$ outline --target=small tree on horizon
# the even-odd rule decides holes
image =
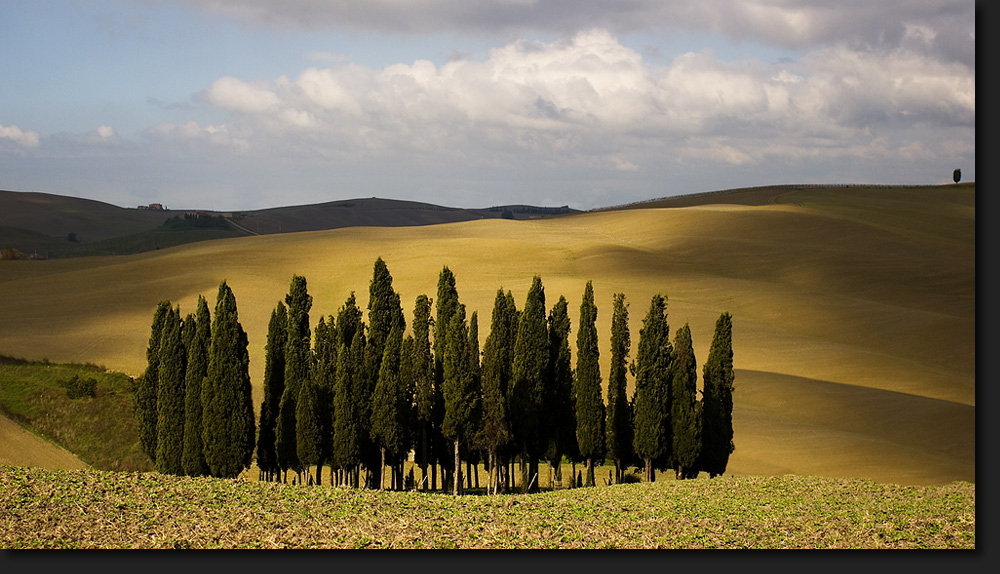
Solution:
[[[961,170],[959,169],[955,169],[953,173],[953,180],[957,185],[961,179]]]

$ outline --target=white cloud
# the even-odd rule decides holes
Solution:
[[[5,126],[0,124],[0,140],[6,140],[21,147],[30,148],[37,148],[40,144],[40,136],[38,132],[29,130],[27,132],[16,125]]]
[[[228,128],[240,132],[243,144],[267,153],[289,154],[310,153],[327,157],[415,159],[442,162],[462,161],[494,166],[508,161],[597,165],[633,171],[665,150],[737,165],[759,162],[768,154],[767,138],[781,137],[796,156],[801,148],[830,150],[862,148],[887,129],[904,134],[925,125],[975,127],[975,78],[960,64],[937,61],[922,53],[902,49],[870,53],[839,46],[807,54],[800,62],[777,64],[757,60],[721,61],[710,50],[680,55],[664,68],[647,65],[641,55],[604,30],[593,29],[551,42],[521,40],[492,50],[484,61],[456,60],[439,66],[424,60],[377,69],[350,64],[308,69],[294,79],[282,76],[272,81],[250,81],[228,76],[213,82],[200,97],[233,115]],[[685,152],[681,146],[698,138],[703,141]]]

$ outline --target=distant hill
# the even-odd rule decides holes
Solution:
[[[91,255],[115,255],[139,253],[204,240],[253,235],[315,231],[357,226],[386,227],[420,226],[492,218],[523,219],[577,212],[567,207],[499,206],[477,209],[452,208],[417,202],[376,198],[353,199],[314,204],[232,212],[193,209],[171,210],[155,204],[133,208],[124,208],[97,201],[53,194],[34,192],[0,191],[0,247],[5,258],[61,258]]]

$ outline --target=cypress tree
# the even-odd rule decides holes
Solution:
[[[378,379],[372,398],[372,408],[370,424],[370,437],[380,451],[381,466],[378,474],[380,490],[385,488],[385,471],[387,458],[390,462],[398,455],[403,443],[404,432],[401,426],[402,389],[400,381],[400,359],[402,343],[402,334],[400,326],[396,323],[385,343]]]
[[[158,414],[157,435],[156,469],[163,474],[183,475],[182,458],[184,442],[184,418],[186,357],[181,332],[182,323],[179,306],[165,316],[159,350],[160,355],[157,403]]]
[[[139,440],[141,449],[155,465],[157,448],[157,432],[158,410],[157,404],[160,355],[159,350],[164,322],[168,314],[172,312],[172,307],[169,301],[161,300],[154,313],[149,340],[146,352],[147,360],[147,367],[140,379],[134,397],[133,411],[138,422]]]
[[[651,482],[655,480],[655,469],[669,467],[663,463],[669,459],[672,449],[672,431],[670,425],[670,383],[669,370],[673,352],[669,337],[665,296],[656,293],[652,298],[649,310],[643,322],[637,351],[635,389],[633,401],[634,415],[633,449],[636,454],[644,463],[646,481]]]
[[[550,312],[548,319],[549,358],[543,411],[545,415],[547,444],[545,455],[556,481],[562,482],[561,463],[564,455],[576,456],[575,422],[573,392],[573,383],[569,336],[571,326],[568,311],[568,303],[562,295]]]
[[[628,307],[623,293],[616,293],[613,299],[613,309],[611,343],[611,363],[608,384],[607,421],[606,425],[607,439],[607,456],[615,461],[615,482],[621,484],[624,472],[632,458],[632,416],[627,394],[627,360],[630,350],[630,335],[628,327]]]
[[[372,411],[373,407],[372,400],[381,370],[380,366],[388,339],[395,328],[402,333],[405,329],[405,320],[398,295],[393,288],[391,275],[383,259],[379,256],[374,264],[372,278],[369,285],[368,324],[366,347],[366,387],[361,393],[362,399],[362,462],[368,470],[369,487],[374,487],[374,480],[382,475],[384,469],[381,450],[371,436]]]
[[[333,431],[334,421],[333,401],[336,373],[337,349],[338,343],[334,316],[330,315],[327,319],[321,317],[314,332],[314,354],[312,379],[317,397],[316,404],[316,415],[319,427],[321,459],[331,464],[331,472],[333,471],[332,452]],[[317,468],[317,484],[321,483],[321,471]]]
[[[443,371],[444,361],[448,351],[448,336],[450,320],[457,310],[459,304],[455,276],[448,267],[444,266],[439,274],[437,289],[436,316],[433,324],[434,330],[433,352],[435,367],[435,373],[433,393],[434,401],[434,422],[430,441],[431,447],[431,489],[436,491],[436,473],[435,465],[441,465],[442,489],[446,489],[450,483],[453,463],[453,457],[449,456],[451,443],[444,436],[441,429],[445,409],[443,395]]]
[[[730,454],[734,452],[732,418],[732,398],[734,378],[733,370],[732,331],[732,316],[728,313],[723,313],[717,320],[708,358],[703,369],[702,426],[703,435],[702,444],[701,469],[709,473],[712,478],[724,474]]]
[[[357,379],[363,376],[363,365],[365,349],[365,337],[363,328],[358,328],[353,331],[353,338],[349,346],[341,346],[338,352],[336,385],[334,397],[334,426],[333,455],[336,465],[345,475],[344,482],[355,487],[359,487],[358,474],[358,466],[361,462],[360,421],[360,414],[355,394],[358,388]],[[342,324],[338,314],[338,326]]]
[[[422,479],[428,476],[427,469],[432,462],[431,455],[431,444],[436,416],[434,410],[435,405],[434,388],[435,364],[431,349],[430,336],[431,320],[430,315],[431,301],[425,294],[417,295],[414,307],[413,340],[411,351],[410,367],[412,371],[415,416],[417,428],[416,432],[418,441],[415,452],[415,462],[420,466]],[[421,479],[420,490],[426,490],[429,484]]]
[[[497,291],[492,314],[490,333],[487,337],[483,349],[481,377],[482,399],[482,417],[483,441],[490,470],[489,484],[493,493],[499,492],[501,479],[500,468],[504,466],[504,462],[501,458],[501,452],[509,446],[511,439],[510,419],[508,401],[508,389],[511,377],[513,349],[516,339],[518,316],[511,291],[504,292],[502,288]]]
[[[292,279],[289,291],[285,298],[288,309],[287,338],[285,348],[285,386],[280,400],[276,430],[276,451],[278,466],[284,471],[290,469],[300,474],[302,465],[298,457],[296,426],[296,417],[298,396],[304,383],[311,377],[311,362],[312,356],[310,348],[311,339],[309,313],[312,303],[312,298],[307,291],[306,277],[295,275]]]
[[[585,486],[595,486],[594,465],[602,463],[605,453],[605,407],[602,396],[599,356],[598,337],[596,328],[597,310],[595,303],[592,282],[587,281],[580,310],[580,328],[577,334],[577,364],[574,378],[576,401],[576,432],[580,455],[586,462],[587,476]]]
[[[188,314],[182,329],[187,359],[187,367],[185,375],[185,408],[184,447],[182,457],[182,466],[185,474],[191,476],[203,476],[209,473],[204,456],[204,448],[202,438],[202,407],[201,402],[202,384],[208,370],[208,354],[211,335],[211,322],[207,302],[204,296],[199,296],[195,315]]]
[[[203,387],[203,440],[205,448],[205,458],[213,477],[234,478],[251,465],[256,433],[252,399],[252,389],[249,374],[249,359],[247,334],[239,322],[235,295],[224,280],[220,285],[214,314],[208,371]]]
[[[520,315],[513,359],[511,395],[513,432],[521,455],[522,481],[525,491],[537,491],[538,458],[542,455],[542,428],[540,421],[543,406],[544,388],[549,356],[548,349],[548,338],[544,291],[540,277],[535,276],[528,292],[524,308]]]
[[[471,414],[471,419],[464,443],[467,449],[464,457],[469,471],[466,475],[470,489],[472,487],[473,473],[475,477],[476,486],[478,489],[478,465],[481,461],[483,448],[482,423],[482,388],[481,383],[482,375],[481,356],[479,340],[478,312],[473,311],[469,319],[468,337],[470,369],[472,374],[472,388],[471,392],[474,402]]]
[[[692,346],[690,327],[686,324],[677,331],[674,344],[674,358],[671,371],[672,379],[672,406],[673,450],[672,454],[673,468],[678,479],[696,478],[699,471],[697,463],[701,449],[701,409],[697,399],[697,367]]]
[[[323,432],[325,410],[318,395],[318,389],[319,383],[313,377],[302,381],[298,399],[296,403],[295,423],[296,440],[295,438],[297,460],[304,467],[308,475],[310,466],[316,465],[316,473],[315,484],[320,484],[322,476],[322,466],[326,461]]]
[[[467,440],[472,430],[476,405],[475,385],[472,363],[468,329],[465,317],[465,305],[459,304],[451,319],[447,338],[448,346],[443,367],[443,393],[445,409],[442,425],[442,432],[445,437],[452,441],[454,458],[453,494],[457,496],[463,494],[460,449],[462,441]]]
[[[260,411],[260,425],[257,446],[257,465],[269,480],[280,471],[275,447],[277,419],[281,397],[284,391],[285,363],[285,350],[288,334],[287,325],[288,321],[286,308],[280,300],[270,317],[265,353],[265,359],[263,388],[264,394]]]

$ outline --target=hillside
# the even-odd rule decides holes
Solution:
[[[479,314],[482,345],[497,288],[510,289],[520,309],[533,275],[541,276],[550,308],[562,294],[567,298],[574,330],[585,282],[595,282],[603,378],[607,381],[612,295],[626,294],[634,358],[641,324],[653,293],[667,294],[671,334],[688,322],[699,366],[706,359],[716,317],[725,310],[733,314],[736,386],[734,418],[736,448],[728,470],[735,474],[859,477],[905,484],[944,484],[955,480],[976,481],[975,285],[976,187],[951,185],[906,188],[813,188],[792,190],[761,206],[722,202],[685,207],[626,209],[524,221],[493,219],[411,227],[363,227],[216,240],[130,256],[1,262],[0,296],[7,306],[0,318],[0,353],[63,362],[93,362],[136,375],[143,370],[150,322],[158,300],[169,299],[185,313],[193,312],[199,293],[213,301],[220,281],[226,280],[236,295],[241,321],[249,335],[255,404],[259,406],[267,323],[275,304],[285,296],[293,273],[305,276],[314,301],[310,323],[337,310],[353,290],[364,310],[374,259],[385,258],[409,320],[417,294],[434,296],[438,273],[445,264],[455,273],[460,300]]]
[[[305,205],[232,212],[192,209],[152,209],[124,208],[97,201],[45,193],[0,191],[0,249],[8,249],[19,258],[36,258],[47,259],[99,255],[119,255],[140,253],[190,243],[221,238],[335,229],[356,226],[398,227],[428,225],[494,218],[526,219],[540,216],[573,213],[568,207],[552,208],[519,205],[474,209],[452,208],[417,202],[375,198],[366,198]]]

